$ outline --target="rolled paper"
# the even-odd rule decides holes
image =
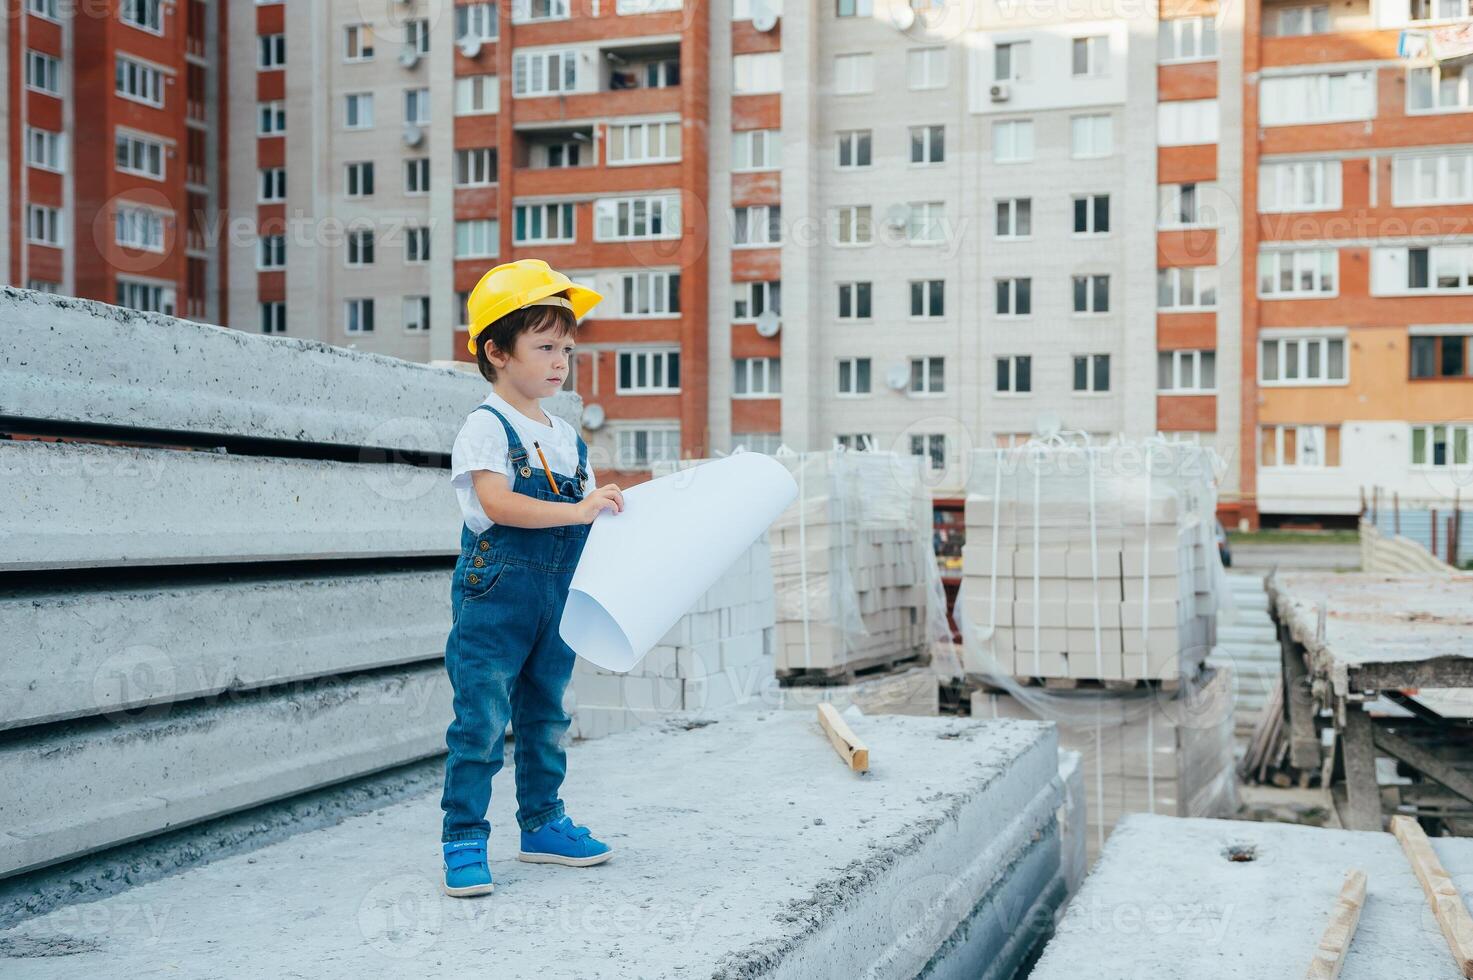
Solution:
[[[623,512],[605,511],[594,520],[574,574],[559,627],[560,635],[579,656],[602,668],[623,673],[631,670],[769,527],[797,496],[798,486],[785,466],[765,454],[741,452],[654,479],[624,491]]]

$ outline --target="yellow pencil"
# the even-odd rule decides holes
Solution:
[[[542,451],[538,442],[534,440],[534,447],[538,454],[542,464],[543,469],[552,490],[555,494],[560,492],[552,475],[546,458]]]

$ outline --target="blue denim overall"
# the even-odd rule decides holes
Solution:
[[[587,538],[589,524],[574,524],[537,529],[494,525],[478,535],[462,526],[462,549],[454,571],[451,590],[453,624],[447,640],[445,662],[454,692],[454,719],[448,728],[442,842],[489,837],[487,814],[494,775],[503,767],[504,732],[509,718],[513,727],[518,822],[523,831],[535,831],[565,813],[558,793],[566,772],[566,753],[560,742],[571,722],[561,703],[576,657],[557,632],[572,576]],[[493,407],[481,405],[500,419],[507,437],[514,491],[547,501],[578,502],[585,494],[587,447],[578,437],[578,469],[572,478],[552,473],[560,492],[551,491],[544,470],[537,467],[506,418]]]

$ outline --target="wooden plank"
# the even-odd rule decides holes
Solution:
[[[1398,839],[1425,893],[1432,911],[1463,977],[1473,979],[1473,921],[1455,885],[1438,858],[1421,826],[1413,817],[1397,815],[1391,819],[1391,831]]]
[[[1346,703],[1344,707],[1345,727],[1340,739],[1343,755],[1348,806],[1348,812],[1341,814],[1347,829],[1357,830],[1379,831],[1383,829],[1380,799],[1375,767],[1374,724],[1359,703]]]
[[[1342,968],[1364,904],[1366,895],[1367,877],[1364,871],[1353,869],[1347,873],[1329,922],[1322,936],[1306,975],[1306,980],[1337,980]]]
[[[1427,750],[1398,735],[1377,727],[1374,731],[1374,739],[1377,746],[1387,753],[1401,760],[1469,802],[1473,802],[1473,780]]]
[[[1320,745],[1315,723],[1315,710],[1312,701],[1303,647],[1291,637],[1287,628],[1280,624],[1281,660],[1284,701],[1288,732],[1291,764],[1297,769],[1313,769],[1320,765]]]
[[[826,702],[818,705],[818,720],[835,749],[853,771],[864,772],[869,770],[868,748],[859,740],[839,714],[832,704]]]

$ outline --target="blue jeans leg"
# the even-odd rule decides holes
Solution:
[[[518,804],[517,818],[522,830],[533,831],[563,815],[564,807],[559,792],[566,773],[566,752],[563,740],[572,721],[563,708],[563,698],[574,664],[575,654],[562,639],[558,631],[566,595],[566,581],[572,576],[564,574],[553,581],[556,603],[551,616],[537,638],[513,688],[511,700],[515,769]]]

